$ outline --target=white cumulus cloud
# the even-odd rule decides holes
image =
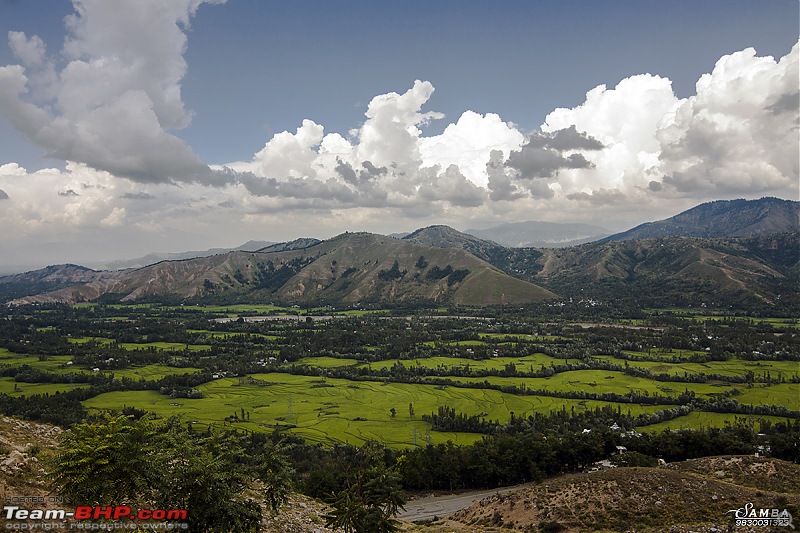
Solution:
[[[570,126],[597,139],[606,147],[588,156],[594,168],[569,170],[560,173],[559,183],[568,198],[602,203],[606,199],[618,204],[624,196],[631,202],[650,202],[653,196],[690,198],[695,202],[734,196],[774,194],[785,197],[797,197],[799,148],[798,137],[798,44],[786,56],[777,61],[771,57],[758,57],[752,48],[722,57],[711,72],[698,79],[695,95],[682,99],[675,97],[668,79],[647,74],[625,78],[613,90],[601,85],[588,92],[585,103],[571,109],[557,109],[546,117],[542,130],[550,133]]]
[[[674,93],[669,79],[653,74],[634,74],[612,87],[601,85],[589,90],[582,105],[551,111],[538,131],[525,132],[499,115],[466,110],[437,135],[425,136],[423,127],[443,114],[425,109],[435,89],[431,82],[418,80],[404,91],[376,95],[366,107],[363,122],[347,132],[329,132],[310,116],[295,129],[274,134],[250,160],[209,167],[176,133],[193,119],[181,96],[188,23],[204,0],[73,0],[75,14],[67,18],[68,36],[60,52],[52,55],[41,38],[11,31],[7,41],[19,64],[0,67],[0,114],[49,155],[66,162],[66,170],[48,169],[30,172],[15,163],[0,161],[0,225],[4,230],[3,245],[35,258],[58,253],[61,261],[82,251],[94,257],[118,258],[150,252],[158,241],[162,250],[230,244],[231,234],[253,239],[279,240],[304,236],[326,237],[345,230],[397,231],[439,222],[462,228],[513,220],[581,221],[617,228],[674,214],[704,200],[768,195],[798,197],[798,45],[783,58],[761,57],[752,48],[724,56],[697,81],[696,94],[680,100]]]
[[[488,198],[486,165],[493,150],[509,152],[523,143],[524,137],[512,124],[504,123],[497,114],[483,116],[470,111],[465,112],[457,123],[449,125],[440,136],[423,137],[420,127],[431,120],[443,118],[440,113],[422,110],[435,89],[430,82],[417,80],[404,94],[393,92],[374,97],[367,107],[364,124],[352,131],[350,140],[337,133],[325,134],[323,127],[308,119],[293,133],[286,131],[274,135],[250,162],[231,163],[228,167],[241,174],[239,180],[253,195],[296,200],[293,207],[342,209],[362,207],[375,208],[386,207],[399,209],[409,216],[418,216],[421,208],[429,213],[442,213],[453,206],[472,208],[481,206]]]
[[[9,35],[9,45],[21,64],[0,67],[0,111],[16,129],[57,158],[76,161],[141,182],[194,181],[217,185],[225,183],[227,175],[214,173],[181,139],[169,132],[187,126],[192,118],[181,99],[181,81],[187,70],[183,55],[186,45],[185,28],[202,1],[195,0],[107,2],[103,0],[73,0],[75,13],[65,19],[69,34],[60,53],[67,63],[56,73],[55,60],[48,57],[45,44],[39,37],[13,32]]]
[[[783,193],[791,191],[797,192],[800,154],[798,139],[798,106],[800,102],[798,61],[800,44],[796,44],[788,55],[777,61],[770,57],[758,57],[754,49],[750,48],[721,58],[711,73],[702,76],[696,86],[697,94],[684,100],[665,118],[657,136],[661,146],[661,170],[664,175],[663,184],[682,193],[697,194]]]
[[[455,164],[464,175],[474,183],[486,187],[488,183],[486,168],[492,150],[499,150],[507,155],[510,151],[520,149],[526,137],[512,124],[502,121],[499,115],[491,113],[481,115],[472,111],[465,111],[456,123],[449,124],[441,135],[420,138],[419,148],[423,163],[427,166],[438,165],[444,168]]]

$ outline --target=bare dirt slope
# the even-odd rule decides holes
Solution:
[[[723,457],[700,459],[654,468],[621,468],[567,476],[545,481],[538,486],[507,495],[494,495],[452,515],[444,524],[498,527],[521,531],[630,531],[643,532],[726,531],[733,523],[733,515],[727,512],[751,503],[757,508],[787,508],[795,517],[800,517],[799,465],[777,460],[751,457]],[[745,527],[736,531],[748,531]]]

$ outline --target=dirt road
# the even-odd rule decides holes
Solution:
[[[397,519],[409,522],[433,519],[435,517],[442,518],[469,506],[474,502],[495,494],[506,494],[534,485],[531,483],[482,491],[472,491],[464,493],[435,496],[429,496],[408,501],[404,510],[396,515]]]

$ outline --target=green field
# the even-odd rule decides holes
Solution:
[[[245,336],[268,339],[269,340],[275,340],[279,338],[277,335],[269,335],[258,333],[236,332],[223,332],[204,330],[188,329],[187,333],[203,335],[210,338],[220,338],[225,339]]]
[[[745,388],[741,390],[742,393],[734,398],[740,403],[755,405],[768,404],[781,405],[793,410],[800,410],[800,384],[789,383],[767,386],[755,385],[751,388]]]
[[[39,359],[39,356],[30,355],[14,354],[3,349],[0,353],[0,368],[5,366],[12,367],[17,367],[25,365],[30,366],[31,368],[45,372],[60,374],[72,372],[81,372],[83,369],[69,366],[66,363],[72,360],[72,356],[67,355],[63,356],[49,356],[43,361]]]
[[[789,378],[800,373],[800,366],[797,362],[789,361],[754,361],[739,359],[731,359],[727,361],[710,361],[706,363],[693,363],[689,362],[671,363],[656,361],[627,360],[610,356],[595,356],[596,359],[603,360],[622,366],[627,365],[631,367],[643,368],[655,373],[665,373],[673,375],[696,374],[718,374],[724,376],[743,376],[751,371],[755,376],[762,377],[768,374],[773,378],[778,378],[782,375]]]
[[[633,358],[646,357],[654,357],[666,359],[671,359],[676,358],[680,360],[688,360],[690,357],[699,355],[704,357],[708,353],[702,351],[667,349],[653,349],[647,352],[643,352],[630,350],[622,350],[623,353]]]
[[[413,445],[415,432],[417,445],[425,445],[430,426],[419,418],[426,408],[434,409],[436,395],[432,392],[426,394],[412,386],[372,383],[359,383],[349,388],[347,380],[328,380],[333,387],[319,387],[314,378],[281,374],[262,374],[254,377],[272,384],[264,386],[249,384],[240,385],[238,379],[230,378],[216,380],[199,387],[207,397],[200,399],[175,399],[150,391],[118,392],[107,393],[83,402],[89,409],[120,409],[126,405],[145,409],[161,416],[183,415],[184,420],[223,426],[224,418],[245,409],[250,412],[250,421],[234,423],[236,426],[254,431],[271,431],[275,424],[293,424],[298,426],[293,432],[315,442],[360,444],[367,440],[380,440],[390,445],[401,447]],[[435,443],[450,440],[460,443],[469,443],[479,439],[481,435],[430,432],[430,441]],[[412,420],[409,415],[408,402],[414,402],[417,413]],[[394,406],[399,414],[393,419],[388,410]]]
[[[241,313],[264,314],[274,312],[289,312],[293,309],[273,305],[253,304],[213,305],[202,306],[196,305],[185,305],[175,306],[155,304],[105,304],[106,308],[117,310],[152,310],[156,311],[160,310],[197,312],[217,314],[234,314],[231,316],[236,316]],[[95,307],[99,305],[95,303],[79,303],[72,306],[78,309],[85,309]]]
[[[518,371],[537,371],[543,366],[564,365],[567,361],[538,353],[523,357],[500,357],[485,359],[473,359],[439,356],[427,358],[409,359],[394,359],[364,364],[377,371],[383,368],[390,368],[397,363],[401,363],[407,367],[421,366],[427,368],[436,368],[440,367],[451,368],[464,368],[468,366],[472,371],[489,370],[503,370],[508,364],[515,364]],[[576,362],[576,358],[571,361]]]
[[[491,420],[508,421],[512,411],[518,416],[564,409],[580,411],[606,405],[618,407],[622,413],[656,412],[664,407],[646,406],[504,394],[499,391],[425,385],[373,382],[355,382],[337,379],[321,380],[317,378],[276,373],[253,375],[262,384],[240,384],[239,378],[224,378],[199,386],[206,396],[202,399],[174,399],[151,391],[117,392],[106,393],[86,401],[85,405],[92,409],[120,409],[124,406],[135,406],[165,416],[181,414],[186,421],[198,421],[204,424],[222,425],[224,418],[242,410],[250,411],[250,421],[236,423],[236,427],[259,431],[269,430],[276,424],[292,424],[298,426],[292,431],[312,441],[325,443],[344,442],[359,444],[370,439],[377,439],[396,447],[413,446],[415,427],[418,445],[424,445],[430,426],[419,417],[436,411],[441,404],[471,415],[482,415]],[[481,435],[461,433],[444,433],[430,431],[430,441],[436,443],[451,440],[458,443],[467,443],[479,439]],[[410,418],[409,404],[413,405],[415,416]],[[390,408],[396,408],[396,417],[391,417]]]
[[[118,343],[117,346],[122,349],[129,350],[145,350],[151,348],[158,350],[183,350],[187,349],[191,351],[204,351],[212,349],[210,344],[189,344],[174,342],[150,342],[148,343]],[[113,339],[102,337],[78,337],[76,338],[68,338],[68,342],[76,344],[84,344],[93,341],[102,344],[110,344],[115,343]]]
[[[643,394],[669,396],[678,396],[686,390],[693,392],[699,397],[709,397],[736,388],[744,389],[744,385],[715,384],[695,383],[661,382],[627,375],[621,372],[598,370],[578,370],[557,374],[551,377],[541,378],[499,377],[494,376],[484,377],[454,377],[449,379],[466,383],[481,383],[485,381],[493,385],[508,386],[519,386],[523,384],[528,389],[542,389],[554,391],[582,391],[599,394],[606,393],[626,394],[631,391],[636,393]]]
[[[617,323],[619,329],[597,328],[590,317],[585,322],[492,318],[481,320],[424,320],[425,314],[408,321],[369,316],[408,311],[282,307],[268,304],[194,305],[84,305],[70,311],[88,323],[23,322],[13,346],[19,350],[56,356],[17,354],[0,348],[0,370],[24,366],[52,374],[91,373],[91,369],[70,364],[74,357],[103,367],[110,356],[131,362],[130,368],[100,371],[100,375],[149,381],[154,390],[177,381],[156,382],[170,376],[201,372],[199,366],[225,376],[265,371],[257,359],[269,359],[271,373],[257,373],[244,378],[224,377],[196,386],[205,396],[199,399],[174,398],[153,391],[112,391],[85,401],[90,410],[136,407],[164,416],[180,415],[185,423],[220,426],[228,424],[254,432],[285,428],[313,442],[359,444],[374,438],[396,448],[442,442],[471,443],[483,437],[477,434],[435,432],[421,417],[445,405],[459,413],[505,423],[516,417],[560,411],[575,413],[610,406],[622,416],[646,415],[675,407],[671,404],[619,403],[556,397],[610,394],[676,398],[687,390],[703,401],[724,395],[743,405],[781,406],[800,412],[800,385],[746,383],[745,375],[787,381],[800,374],[797,339],[792,331],[778,331],[748,321],[694,324],[682,330],[663,325],[654,317]],[[668,381],[632,376],[617,370],[573,370],[546,377],[479,376],[489,371],[498,374],[534,373],[568,364],[580,365],[590,360],[666,375]],[[656,432],[667,428],[722,426],[736,421],[741,415],[694,411],[685,417],[639,429]],[[360,318],[356,320],[251,322],[213,321],[218,317],[288,314],[333,314]],[[0,392],[16,396],[68,390],[85,385],[15,383],[12,377],[0,379]],[[452,384],[435,384],[436,376],[409,378],[412,373],[389,373],[395,365],[467,376],[441,376]],[[759,362],[731,357],[728,361],[690,362],[691,358],[706,358],[711,352],[764,354]],[[777,328],[794,327],[796,319],[758,319]],[[694,320],[723,320],[707,313],[686,314]],[[679,381],[702,374],[722,379],[696,378],[697,384]],[[618,353],[621,349],[627,359],[591,353]],[[545,353],[575,355],[569,359],[553,357]],[[58,331],[69,331],[73,336],[58,338]],[[371,361],[391,354],[399,359]],[[626,349],[639,346],[651,347],[640,352]],[[275,359],[294,362],[272,365]],[[669,346],[692,346],[692,351]],[[310,373],[314,376],[295,375],[288,372]],[[292,368],[303,364],[314,370]],[[503,387],[520,394],[497,391]],[[108,320],[127,320],[123,325]]]
[[[774,317],[760,317],[756,318],[747,318],[757,324],[767,324],[777,328],[783,328],[796,329],[800,328],[800,321],[796,318]],[[702,322],[707,320],[720,321],[725,320],[730,317],[713,315],[698,315],[690,317],[694,320]]]
[[[345,358],[338,358],[327,356],[320,356],[318,357],[305,357],[292,364],[303,365],[319,368],[336,368],[346,366],[359,365],[360,361],[355,359]]]
[[[15,397],[28,396],[40,394],[52,394],[58,392],[64,392],[86,386],[85,384],[33,383],[16,383],[12,377],[4,377],[0,379],[0,393],[4,394],[8,394]],[[15,383],[18,389],[15,392]]]
[[[647,309],[648,313],[656,315],[664,313],[677,317],[688,319],[696,322],[711,321],[721,321],[733,318],[729,314],[722,312],[715,314],[709,314],[706,310],[686,308],[672,308],[670,309]],[[776,327],[797,329],[800,328],[800,320],[796,317],[747,317],[744,319],[755,324],[769,324]],[[742,316],[737,318],[742,321]]]
[[[107,370],[100,372],[106,374],[113,374],[115,378],[120,378],[143,379],[152,381],[159,380],[168,375],[174,375],[191,374],[199,371],[202,369],[191,367],[175,367],[153,364],[140,367],[131,367],[123,369]]]
[[[385,315],[391,312],[387,310],[367,310],[357,309],[359,310],[335,311],[331,311],[331,314],[340,316],[359,317],[378,315]]]
[[[666,430],[675,430],[688,429],[697,430],[702,428],[717,427],[723,427],[729,424],[733,425],[739,420],[745,419],[748,423],[752,420],[755,425],[754,429],[758,431],[760,427],[760,420],[766,420],[773,424],[777,423],[786,422],[786,418],[771,416],[756,416],[751,418],[744,415],[730,414],[726,413],[704,412],[694,411],[686,415],[668,421],[637,428],[640,432],[657,433]]]
[[[471,371],[494,370],[503,370],[508,364],[514,364],[519,371],[538,371],[542,366],[561,365],[565,364],[567,360],[559,359],[539,353],[523,357],[499,357],[487,359],[471,359],[454,357],[436,356],[427,358],[405,359],[392,359],[375,362],[363,363],[356,359],[350,358],[320,357],[305,357],[293,363],[322,368],[329,368],[354,365],[365,366],[373,370],[390,369],[396,364],[401,364],[408,368],[414,367],[435,368],[460,368],[464,369],[468,366]],[[573,364],[578,361],[576,359],[572,359]]]
[[[114,340],[110,338],[102,337],[70,337],[66,339],[69,343],[78,344],[84,344],[93,341],[102,344],[110,344],[114,342]]]
[[[48,356],[45,361],[40,361],[38,356],[13,354],[3,349],[0,353],[0,369],[4,366],[15,367],[26,365],[36,370],[56,374],[79,373],[91,373],[91,369],[83,367],[66,364],[72,360],[72,356]],[[178,375],[186,373],[194,373],[200,371],[200,368],[189,367],[183,368],[154,364],[143,366],[101,371],[102,374],[113,374],[118,378],[126,377],[136,379],[158,380],[168,375]]]

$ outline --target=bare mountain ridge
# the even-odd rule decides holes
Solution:
[[[774,305],[797,300],[798,278],[791,273],[797,271],[797,261],[769,252],[772,245],[787,250],[797,249],[800,244],[798,233],[773,235],[768,238],[726,239],[704,239],[684,237],[672,237],[587,244],[566,249],[546,250],[536,264],[542,267],[531,280],[562,294],[591,294],[600,298],[628,298],[649,302],[653,305],[700,305],[727,306]]]
[[[64,264],[62,265],[52,265],[41,269],[28,272],[0,277],[0,284],[17,283],[21,282],[32,283],[86,283],[99,280],[109,276],[110,273],[102,271],[97,271],[83,266],[71,264]]]
[[[0,302],[37,294],[41,294],[67,287],[99,282],[106,279],[115,277],[116,273],[105,271],[98,271],[72,264],[51,265],[42,269],[0,277]]]
[[[214,248],[206,250],[169,253],[151,253],[141,257],[127,260],[121,260],[111,261],[97,267],[102,270],[121,270],[133,268],[139,268],[167,260],[179,260],[216,255],[233,251],[255,251],[276,244],[268,241],[256,241],[252,240],[234,248]]]
[[[83,301],[106,297],[129,300],[165,298],[277,300],[294,303],[333,303],[421,301],[481,304],[529,302],[552,296],[588,298],[650,306],[691,305],[746,308],[759,307],[793,310],[800,309],[800,234],[796,231],[735,238],[703,238],[680,236],[643,239],[608,240],[560,249],[510,248],[441,225],[422,228],[400,239],[364,233],[348,233],[326,241],[303,239],[271,245],[258,252],[236,252],[186,261],[167,261],[133,271],[98,272],[68,264],[21,275],[0,278],[0,300],[16,299],[20,303],[36,301]],[[784,228],[784,211],[769,206],[782,205],[795,209],[798,202],[766,199],[704,204],[673,218],[692,213],[698,224],[720,225],[718,216],[698,216],[697,212],[724,212],[724,219],[732,218],[731,206],[744,210],[741,220],[753,220],[752,213],[761,209],[759,228]],[[528,284],[518,285],[520,279],[539,286],[537,294]],[[755,227],[751,222],[739,226]]]
[[[489,305],[503,303],[528,303],[555,297],[549,291],[506,275],[491,265],[459,249],[430,248],[378,235],[348,233],[306,248],[274,252],[233,252],[207,257],[178,261],[165,261],[139,269],[102,274],[95,280],[44,294],[19,298],[12,304],[93,301],[103,297],[132,301],[168,297],[176,299],[211,298],[281,301],[289,303],[314,303],[351,304],[363,302],[394,303],[405,301],[424,301],[473,305]]]
[[[779,233],[800,231],[800,202],[769,197],[756,200],[723,200],[704,203],[667,219],[643,224],[624,232],[609,236],[605,240],[614,241],[675,236],[709,238],[732,237],[749,237]]]
[[[495,242],[464,233],[445,225],[434,225],[419,229],[401,238],[403,240],[426,246],[437,248],[458,248],[463,249],[484,260],[491,262],[493,256],[505,247]]]
[[[405,238],[433,246],[462,248],[480,256],[508,274],[544,287],[562,296],[645,303],[649,305],[678,305],[751,306],[800,305],[797,298],[800,269],[800,238],[797,233],[786,233],[744,238],[711,239],[678,237],[596,242],[565,248],[508,248],[441,226],[432,226],[418,230]]]
[[[253,251],[265,253],[266,252],[272,252],[287,251],[307,248],[318,244],[322,242],[321,240],[313,238],[299,238],[292,241],[280,243],[273,243]]]

